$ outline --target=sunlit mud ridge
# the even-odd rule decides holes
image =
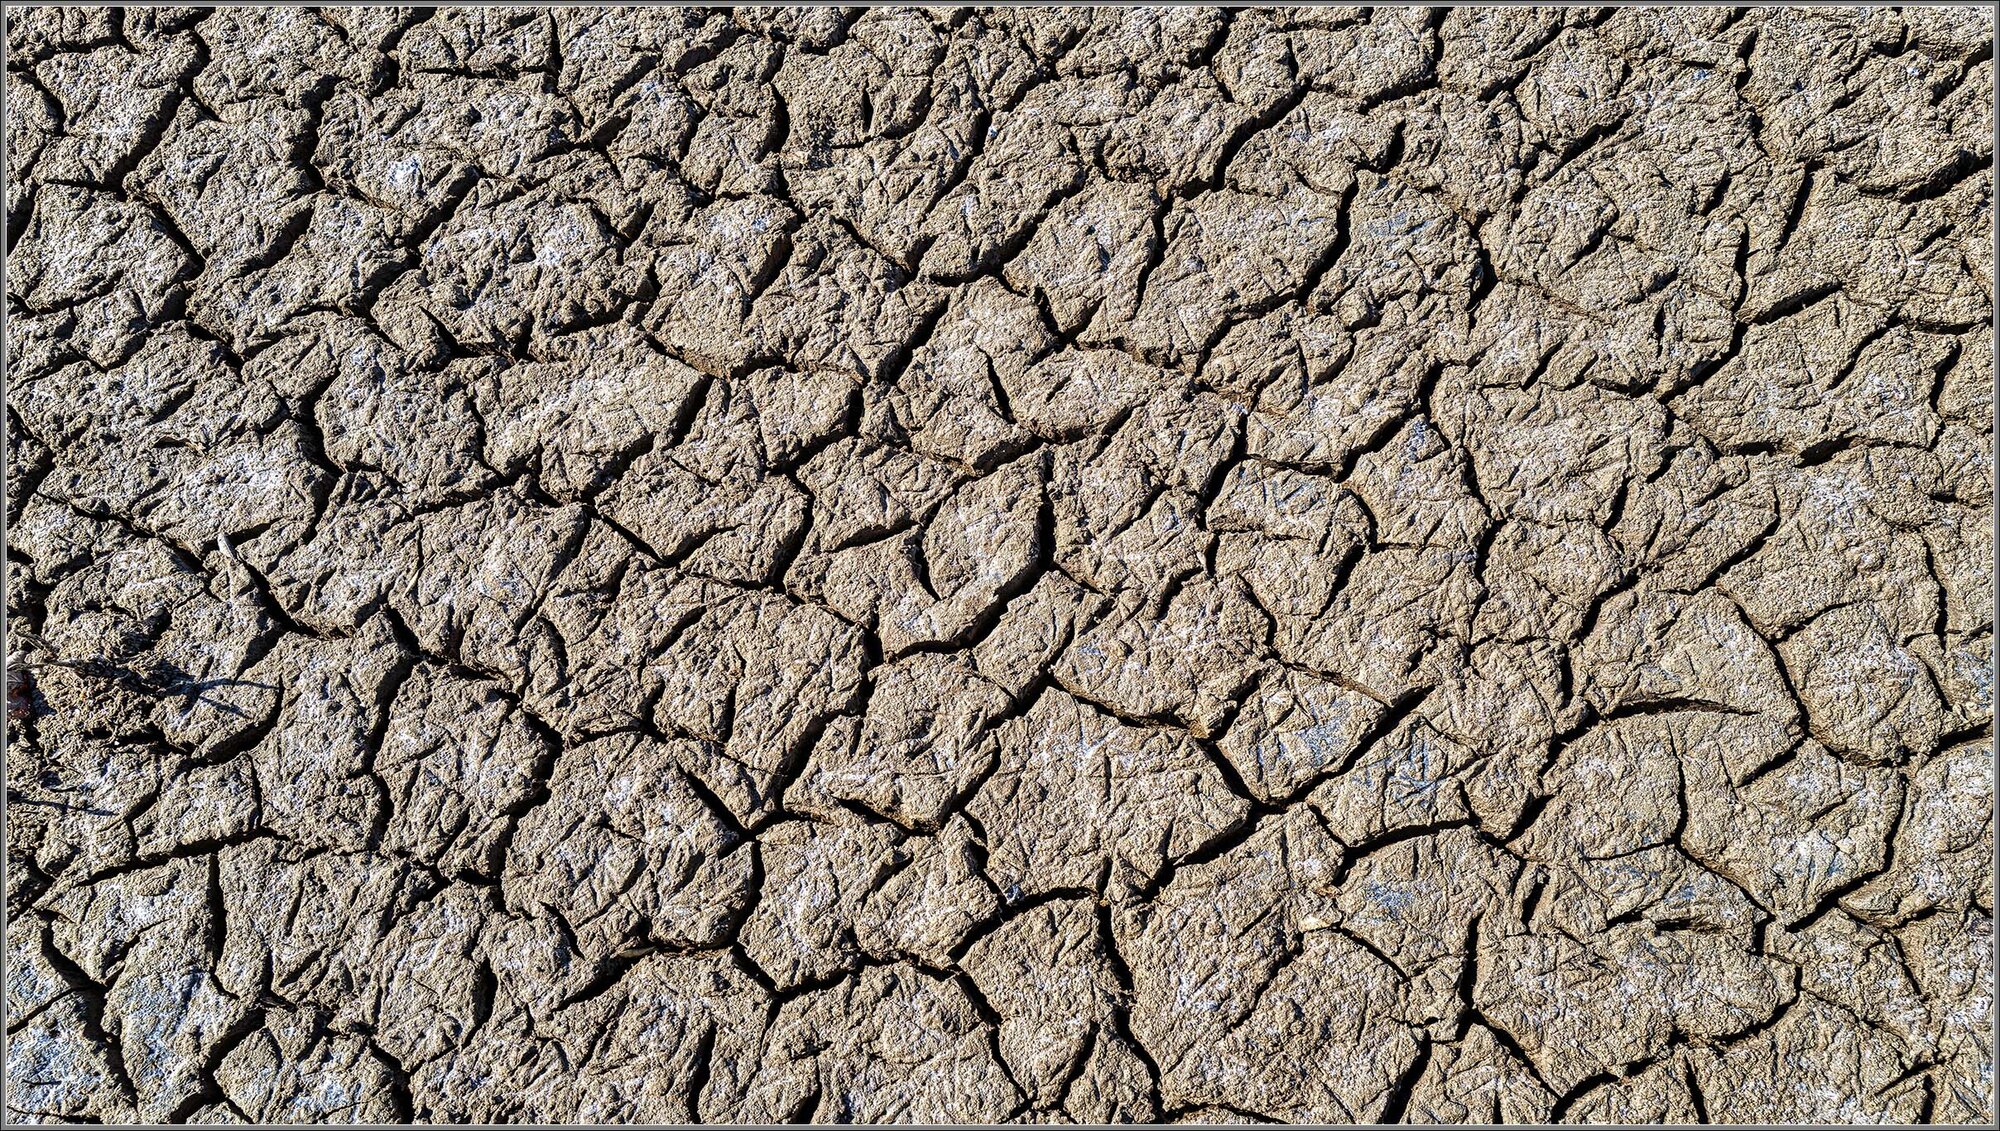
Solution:
[[[1993,23],[1981,7],[1793,9],[14,9],[7,28],[8,1118],[25,1121],[1983,1122],[1992,1116]]]

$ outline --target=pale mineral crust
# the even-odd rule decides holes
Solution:
[[[1919,8],[714,9],[14,8],[7,29],[7,1117],[31,1121],[1983,1122],[1992,1116],[1993,24],[1983,5]]]

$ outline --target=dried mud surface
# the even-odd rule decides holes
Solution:
[[[1992,23],[1965,8],[1789,10],[15,10],[7,31],[9,777],[8,1114],[18,1121],[1982,1121],[1991,1114]]]

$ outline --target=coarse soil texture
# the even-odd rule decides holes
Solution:
[[[1907,9],[14,9],[7,24],[7,1115],[15,1121],[1985,1121],[1992,1115],[1993,22],[1974,5]]]

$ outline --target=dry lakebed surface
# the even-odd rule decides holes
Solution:
[[[1991,1118],[1993,1089],[1993,20],[1984,5],[1903,8],[11,8],[6,25],[6,1115],[10,1122],[1964,1122]]]

